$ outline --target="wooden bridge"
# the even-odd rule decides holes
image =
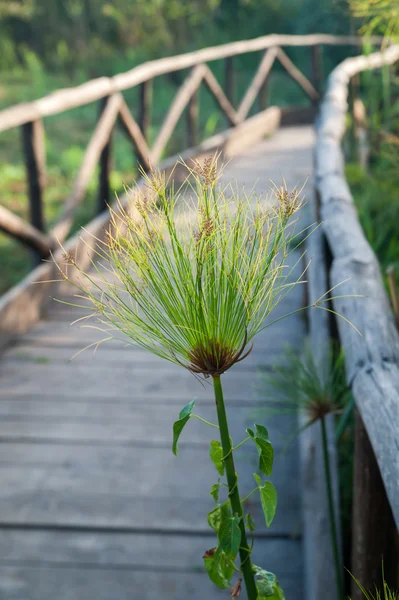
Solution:
[[[171,452],[171,426],[182,406],[196,396],[204,418],[213,417],[212,390],[197,384],[192,376],[141,351],[113,341],[93,355],[87,352],[70,362],[72,354],[98,338],[93,330],[68,325],[82,313],[48,301],[50,294],[70,298],[72,291],[64,282],[55,289],[31,283],[53,279],[53,265],[47,262],[38,266],[22,283],[0,298],[0,330],[3,355],[0,364],[0,598],[6,600],[115,600],[164,598],[174,600],[228,597],[227,592],[216,591],[202,571],[202,554],[213,543],[205,519],[212,502],[205,499],[215,476],[208,462],[209,433],[198,423],[191,423],[191,442],[182,440],[178,459]],[[101,237],[108,220],[109,180],[112,130],[119,123],[135,147],[139,162],[169,170],[176,158],[163,158],[167,143],[186,108],[188,150],[182,150],[182,158],[201,157],[219,148],[230,159],[224,178],[237,178],[238,184],[263,190],[283,176],[290,188],[307,180],[306,192],[311,210],[328,209],[332,197],[329,176],[340,176],[337,154],[331,154],[332,130],[327,131],[333,111],[336,124],[345,110],[347,71],[341,70],[341,78],[331,80],[321,112],[317,158],[318,203],[313,201],[313,157],[316,135],[311,124],[322,90],[321,51],[322,45],[361,45],[361,39],[316,35],[312,36],[269,36],[151,62],[109,79],[104,77],[70,90],[62,90],[40,100],[0,112],[0,130],[21,126],[28,175],[31,223],[26,223],[0,206],[0,228],[34,249],[36,259],[45,258],[67,237],[77,205],[82,202],[96,166],[100,164],[99,213],[80,236],[65,241],[66,248],[75,250],[83,265],[88,259],[81,246],[94,234]],[[318,474],[318,446],[315,436],[293,444],[284,452],[284,439],[296,430],[296,416],[270,416],[265,408],[262,372],[283,361],[285,344],[301,350],[308,328],[304,316],[295,315],[275,325],[259,336],[253,354],[226,376],[226,395],[234,434],[255,421],[267,422],[277,453],[274,481],[281,499],[272,529],[258,529],[254,560],[277,574],[289,600],[336,600],[325,512],[325,498]],[[102,111],[74,186],[54,231],[45,232],[42,206],[45,178],[44,117],[94,101],[102,102]],[[398,519],[397,459],[392,458],[394,439],[392,424],[399,405],[390,391],[398,384],[395,371],[389,374],[387,410],[378,425],[391,433],[384,442],[377,440],[362,386],[356,400],[365,421],[388,492],[389,503],[382,483],[377,483],[379,497]],[[191,69],[177,94],[150,150],[147,131],[151,79],[174,71]],[[274,62],[279,61],[310,99],[310,106],[282,108],[264,106],[267,81]],[[198,87],[206,84],[232,127],[198,144]],[[233,57],[248,52],[263,52],[259,66],[238,107],[233,104],[234,70]],[[318,270],[312,269],[308,295],[326,292],[329,259],[324,260],[325,242],[321,229],[310,250]],[[297,46],[310,47],[313,69],[309,79],[294,65],[286,49]],[[256,466],[256,455],[243,449],[237,460],[243,486],[249,485]],[[349,64],[349,74],[398,59],[397,49],[391,47],[385,55]],[[311,317],[311,338],[318,352],[330,334],[328,322]],[[140,85],[139,117],[136,122],[121,92]],[[307,300],[298,287],[279,308],[281,315],[306,305]],[[222,88],[208,64],[216,60],[225,60],[225,82]],[[366,519],[357,521],[355,536],[371,532]],[[370,449],[360,456],[364,468],[376,458]],[[248,118],[250,110],[259,95],[261,112]],[[382,345],[397,349],[394,333]],[[248,506],[255,518],[261,514],[256,502]],[[355,351],[348,354],[362,374]],[[350,369],[350,385],[361,378]],[[377,297],[381,303],[381,284],[377,282]],[[335,191],[345,184],[335,179]],[[357,273],[356,286],[365,284]],[[204,466],[193,472],[193,462]],[[370,307],[370,319],[379,306]],[[304,220],[314,219],[309,209]]]

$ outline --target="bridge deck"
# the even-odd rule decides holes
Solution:
[[[69,308],[54,304],[48,316],[6,352],[0,366],[0,530],[0,597],[5,600],[156,600],[197,600],[227,597],[229,593],[215,590],[202,571],[202,555],[214,542],[205,520],[213,502],[207,491],[217,478],[208,458],[208,444],[213,432],[199,422],[190,422],[190,443],[183,433],[179,458],[171,453],[171,426],[182,406],[196,395],[199,413],[208,420],[215,419],[211,388],[198,385],[191,375],[140,350],[123,348],[115,342],[100,348],[95,357],[85,352],[69,364],[68,359],[97,335],[91,330],[68,326],[77,314]],[[294,442],[283,455],[284,435],[295,432],[295,418],[267,415],[263,401],[261,370],[281,360],[284,344],[300,347],[305,333],[305,320],[300,314],[279,323],[260,335],[250,357],[225,376],[225,387],[233,439],[240,440],[246,426],[259,422],[267,424],[277,455],[273,479],[279,493],[278,513],[272,528],[266,531],[259,506],[254,500],[249,507],[259,525],[253,561],[278,574],[289,600],[299,600],[303,597],[300,499],[297,448]],[[225,176],[236,177],[240,185],[264,187],[272,177],[277,182],[283,175],[289,185],[300,184],[311,174],[313,137],[310,127],[285,129],[229,163]],[[253,489],[252,473],[256,470],[257,458],[255,449],[245,446],[238,452],[237,465],[243,489]],[[303,289],[299,285],[279,309],[282,314],[303,305]]]

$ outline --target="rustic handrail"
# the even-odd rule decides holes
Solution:
[[[325,34],[297,35],[285,35],[273,34],[249,40],[229,43],[176,56],[150,61],[138,66],[127,72],[109,78],[103,77],[92,80],[76,87],[59,90],[33,102],[20,104],[10,108],[0,111],[0,132],[44,117],[52,115],[93,102],[109,95],[129,89],[147,81],[157,76],[192,67],[204,63],[277,46],[288,46],[292,47],[326,45],[349,45],[361,47],[363,40],[355,36],[337,36]],[[383,41],[381,37],[375,36],[368,39],[371,44],[379,44]]]
[[[367,589],[373,587],[377,581],[381,565],[381,557],[386,551],[391,554],[387,561],[395,555],[394,543],[388,541],[393,532],[392,514],[399,529],[399,335],[382,279],[378,261],[362,230],[352,195],[345,177],[343,152],[341,146],[346,126],[348,88],[351,78],[363,71],[393,64],[399,61],[399,46],[392,46],[384,52],[346,59],[330,73],[324,99],[321,105],[317,129],[316,160],[316,186],[319,214],[332,259],[328,283],[332,291],[334,309],[358,329],[361,335],[343,319],[337,319],[339,338],[345,353],[347,378],[359,412],[356,423],[355,442],[352,571],[362,582]],[[322,341],[317,339],[317,331],[314,335],[316,342],[315,350],[320,354]],[[312,285],[318,285],[318,274],[313,268]],[[352,598],[356,600],[362,596],[359,590],[353,590]]]

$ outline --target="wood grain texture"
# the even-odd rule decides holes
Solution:
[[[334,309],[357,327],[361,335],[343,319],[337,320],[341,342],[345,351],[348,381],[351,386],[359,410],[371,441],[396,521],[399,527],[399,464],[398,441],[399,406],[399,336],[382,280],[378,262],[363,233],[344,173],[344,159],[341,147],[341,141],[344,134],[347,106],[348,85],[351,77],[365,69],[379,68],[383,65],[393,64],[399,60],[399,46],[393,46],[384,52],[347,59],[336,68],[329,77],[326,94],[321,107],[318,125],[316,161],[316,179],[321,201],[321,213],[324,229],[333,257],[330,286],[339,285],[336,294],[342,296],[334,301]]]
[[[306,600],[336,600],[338,596],[335,578],[327,498],[321,440],[321,430],[319,422],[303,432],[300,438],[302,477],[302,493],[304,524],[305,570],[306,582]],[[314,305],[329,289],[326,239],[322,228],[318,227],[308,239],[306,260],[310,261],[308,272],[308,305]],[[331,337],[329,312],[312,308],[308,311],[309,327],[309,341],[319,372],[324,373],[329,360]],[[339,499],[339,486],[334,416],[327,419],[328,447],[331,467],[333,491],[338,532],[340,538]],[[319,219],[319,205],[318,198],[314,194],[311,203],[313,221],[317,223]],[[302,414],[302,421],[305,425],[308,416]]]

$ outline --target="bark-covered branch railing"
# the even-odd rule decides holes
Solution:
[[[332,71],[329,77],[317,124],[316,165],[316,185],[318,212],[331,257],[332,263],[328,273],[328,285],[332,289],[334,310],[345,318],[336,318],[340,341],[345,353],[347,376],[358,410],[355,438],[353,535],[352,571],[366,588],[374,588],[381,570],[381,555],[394,554],[392,532],[395,536],[392,514],[399,528],[399,335],[382,279],[378,261],[363,232],[344,171],[344,156],[341,143],[345,133],[348,108],[348,89],[351,79],[362,71],[394,64],[399,61],[399,46],[392,46],[385,51],[347,59]],[[310,272],[311,290],[323,280],[314,266]],[[314,326],[313,338],[322,344],[315,328],[323,326],[328,335],[328,326],[319,321]],[[361,597],[361,592],[354,588],[352,598],[356,600]],[[317,289],[312,298],[320,297],[326,290]],[[361,335],[344,320],[348,320],[360,331]],[[313,346],[318,355],[320,351],[318,342]]]
[[[258,95],[261,112],[266,108],[265,95],[267,80],[273,64],[277,60],[315,104],[319,98],[320,76],[320,50],[322,45],[361,45],[361,40],[356,37],[321,35],[316,34],[304,36],[269,35],[251,40],[236,42],[168,58],[148,62],[122,74],[109,78],[99,78],[73,88],[60,90],[33,102],[22,104],[0,111],[0,132],[15,127],[21,127],[24,153],[27,173],[31,223],[24,228],[22,219],[11,220],[4,210],[0,214],[0,229],[34,249],[38,262],[43,256],[47,245],[50,249],[55,240],[63,242],[69,234],[77,208],[84,198],[96,168],[99,164],[99,192],[98,213],[105,208],[110,196],[109,183],[112,133],[116,125],[120,125],[134,147],[138,159],[144,168],[158,164],[183,112],[187,110],[187,140],[195,147],[198,129],[198,91],[201,84],[205,84],[232,128],[237,128],[248,119],[249,113]],[[93,102],[100,101],[101,107],[99,119],[86,151],[76,179],[53,231],[46,234],[43,204],[46,179],[44,118]],[[148,142],[148,127],[150,118],[153,77],[191,68],[175,97],[151,149]],[[234,88],[233,57],[241,54],[264,50],[264,55],[254,76],[236,109],[233,102]],[[309,46],[312,50],[312,82],[297,68],[281,47]],[[135,86],[140,86],[138,117],[136,122],[121,92]],[[207,64],[218,59],[226,59],[224,90]],[[372,38],[371,43],[379,43],[381,38]]]

